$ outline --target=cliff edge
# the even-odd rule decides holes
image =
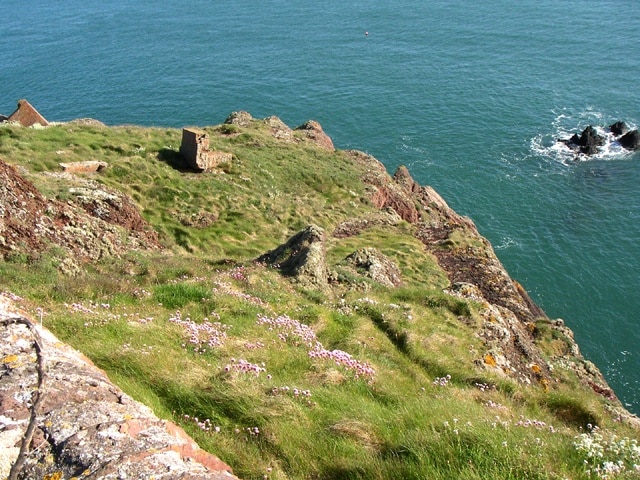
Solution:
[[[510,276],[471,219],[458,215],[433,188],[418,184],[404,166],[390,176],[381,162],[362,151],[338,151],[317,121],[292,129],[275,116],[256,120],[246,112],[233,112],[223,124],[197,130],[203,149],[225,153],[202,169],[185,160],[180,130],[74,122],[33,129],[12,124],[0,126],[3,157],[0,162],[0,478],[237,478],[287,479],[380,478],[592,478],[615,465],[632,478],[640,463],[637,417],[626,411],[596,366],[584,358],[564,321],[549,318]],[[599,444],[602,456],[594,456],[587,447]]]

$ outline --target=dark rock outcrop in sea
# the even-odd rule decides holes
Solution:
[[[603,146],[605,142],[605,138],[597,132],[593,126],[589,125],[584,129],[580,135],[575,134],[567,140],[560,140],[564,143],[571,149],[579,153],[587,155],[593,155],[599,153],[599,147]]]
[[[636,150],[640,149],[640,132],[636,129],[626,133],[620,137],[619,142],[623,147],[629,150]]]
[[[572,135],[569,139],[559,139],[559,141],[578,154],[581,154],[589,156],[598,154],[601,150],[601,147],[605,145],[606,139],[604,135],[600,134],[594,126],[589,125],[582,131],[580,135],[576,134]],[[613,135],[614,139],[625,149],[634,151],[640,149],[640,135],[637,129],[630,131],[626,123],[621,121],[618,121],[608,127],[609,132]]]

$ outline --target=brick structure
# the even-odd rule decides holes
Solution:
[[[42,126],[48,126],[49,124],[47,120],[25,99],[18,100],[18,102],[16,111],[7,118],[7,121],[12,122],[17,122],[26,127],[29,127],[39,123]]]
[[[199,129],[185,128],[183,131],[180,153],[187,163],[189,167],[199,171],[209,171],[213,169],[221,163],[232,161],[232,154],[230,153],[209,150],[209,140],[208,135]]]

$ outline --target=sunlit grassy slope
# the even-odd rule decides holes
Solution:
[[[0,289],[23,297],[28,308],[61,338],[86,354],[129,394],[153,408],[157,415],[180,423],[204,448],[218,455],[244,479],[562,479],[595,478],[614,473],[620,478],[637,478],[640,453],[634,439],[639,434],[607,413],[607,402],[581,383],[570,370],[554,373],[556,381],[546,389],[492,374],[473,363],[483,346],[474,329],[477,306],[442,293],[448,278],[413,234],[412,225],[379,226],[342,240],[329,235],[340,222],[375,213],[360,177],[363,172],[344,152],[329,152],[304,141],[289,143],[272,138],[265,123],[257,121],[248,129],[228,125],[206,128],[213,148],[234,153],[232,162],[209,174],[183,170],[178,154],[181,130],[64,124],[43,129],[0,127],[0,159],[14,165],[49,198],[69,199],[67,179],[56,174],[59,161],[104,160],[110,167],[91,179],[130,195],[167,248],[152,252],[135,251],[85,266],[80,276],[63,276],[57,269],[60,252],[10,256],[0,264]],[[314,289],[282,277],[277,270],[253,261],[310,223],[326,230],[328,268],[340,271],[342,260],[359,247],[375,247],[395,262],[402,272],[404,286],[387,289],[354,272],[342,271],[342,282],[327,289]],[[550,355],[555,340],[551,333],[539,337],[541,351]],[[202,229],[196,221],[204,216],[218,219]]]

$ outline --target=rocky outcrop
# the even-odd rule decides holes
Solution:
[[[475,296],[503,318],[500,329],[502,333],[491,337],[484,335],[487,342],[487,353],[492,352],[489,358],[504,359],[500,362],[489,361],[488,367],[498,366],[506,374],[527,382],[539,382],[548,377],[549,367],[540,357],[537,349],[533,347],[532,325],[539,316],[545,314],[538,308],[531,308],[534,304],[528,296],[523,297],[518,286],[510,277],[500,262],[488,241],[481,236],[471,220],[458,214],[449,207],[443,198],[431,188],[420,186],[411,176],[405,167],[400,167],[391,179],[383,166],[374,158],[361,152],[348,152],[354,160],[366,167],[363,180],[371,187],[370,196],[373,203],[380,208],[392,208],[405,220],[415,225],[415,234],[429,252],[436,257],[440,265],[447,274],[452,285],[471,285]]]
[[[245,111],[237,111],[233,112],[225,119],[224,124],[235,125],[241,127],[246,127],[250,126],[250,125],[253,120],[251,114]]]
[[[321,125],[314,120],[310,120],[299,126],[293,130],[277,116],[270,116],[265,118],[261,121],[268,126],[271,136],[277,139],[287,142],[294,142],[299,141],[303,138],[307,139],[323,149],[334,151],[335,149],[333,142],[329,136],[325,133]],[[245,111],[237,111],[232,113],[225,119],[224,124],[229,125],[234,125],[238,127],[249,127],[254,120],[251,114]]]
[[[6,117],[5,121],[18,123],[23,126],[30,127],[35,125],[48,126],[49,122],[25,99],[18,100],[17,109],[12,114]]]
[[[0,256],[18,254],[35,255],[53,246],[61,247],[68,255],[60,267],[73,274],[78,268],[75,261],[85,259],[95,260],[111,255],[117,255],[132,249],[159,248],[157,234],[142,217],[134,203],[123,194],[108,191],[97,183],[71,176],[67,178],[79,184],[78,188],[69,192],[77,199],[79,204],[47,199],[28,181],[9,165],[0,160]],[[127,231],[128,235],[123,235],[123,229]],[[64,172],[55,175],[69,175]]]
[[[279,117],[275,116],[269,116],[262,121],[269,127],[272,136],[277,139],[282,140],[286,142],[294,142],[295,140],[292,129],[282,121]]]
[[[295,130],[302,133],[307,138],[320,147],[327,150],[333,151],[335,148],[331,139],[323,130],[321,126],[317,121],[310,120],[299,126]]]
[[[402,278],[400,270],[396,264],[378,250],[374,248],[360,248],[345,258],[345,262],[349,265],[353,266],[356,270],[377,283],[389,287],[396,287],[402,285]]]
[[[600,148],[605,142],[605,138],[597,132],[593,126],[589,125],[583,131],[580,135],[574,134],[569,140],[560,140],[564,143],[571,149],[577,152],[587,155],[593,155],[598,153]]]
[[[362,165],[366,171],[363,177],[364,183],[369,186],[370,200],[378,209],[389,209],[394,211],[404,220],[410,223],[417,223],[421,217],[411,190],[404,187],[402,181],[390,182],[388,176],[386,169],[383,164],[373,157],[362,152],[356,151],[348,151],[347,154],[358,164]]]
[[[49,331],[36,325],[22,313],[11,308],[6,297],[0,296],[0,430],[0,478],[21,479],[50,478],[83,478],[97,480],[130,478],[141,479],[189,479],[230,480],[235,479],[229,466],[215,456],[204,451],[176,424],[157,418],[149,408],[133,400],[110,381],[104,372],[93,365],[86,357],[62,343]]]
[[[495,371],[525,383],[537,384],[546,389],[552,380],[553,367],[570,368],[595,392],[611,400],[616,400],[615,395],[596,366],[583,358],[570,330],[562,322],[549,320],[543,310],[533,302],[522,286],[511,278],[486,239],[482,237],[471,220],[456,213],[435,190],[427,186],[420,186],[411,176],[405,167],[400,167],[392,178],[375,158],[360,152],[348,152],[354,160],[365,167],[363,181],[370,186],[370,199],[377,207],[394,209],[398,215],[415,226],[415,235],[436,258],[452,284],[446,291],[451,295],[476,302],[481,321],[476,327],[476,334],[485,342],[485,350],[479,353],[476,363],[480,367]],[[552,366],[543,358],[535,340],[538,323],[543,323],[556,331],[555,335],[563,340],[566,350],[552,360]],[[629,414],[620,406],[615,414],[628,419]],[[349,231],[341,229],[341,235]],[[358,229],[353,229],[354,234],[359,233]]]
[[[572,135],[569,139],[559,139],[559,141],[577,153],[585,155],[593,155],[597,154],[601,151],[601,147],[607,143],[607,138],[597,130],[594,126],[590,125],[584,129],[580,135],[576,134]],[[609,132],[618,143],[624,148],[628,150],[636,150],[640,149],[640,135],[637,129],[630,131],[625,122],[618,121],[608,127]]]
[[[636,129],[626,133],[620,137],[619,141],[620,145],[629,150],[640,150],[640,132]]]
[[[316,225],[309,225],[292,237],[284,244],[258,258],[258,262],[268,264],[278,269],[285,275],[293,277],[300,283],[313,285],[321,288],[327,286],[328,273],[326,263],[325,231]]]
[[[623,135],[629,131],[629,129],[625,122],[619,121],[618,121],[613,124],[609,126],[609,129],[614,136],[619,136]]]
[[[213,170],[222,163],[230,163],[232,160],[232,153],[210,150],[209,147],[209,138],[207,134],[200,130],[186,127],[183,131],[180,153],[188,167],[197,171],[206,172]]]
[[[139,235],[155,246],[159,246],[158,234],[149,225],[143,217],[135,204],[128,196],[119,191],[110,189],[103,185],[93,182],[86,182],[80,186],[69,188],[69,192],[76,203],[81,206],[83,210],[92,216],[123,228],[129,232]]]

